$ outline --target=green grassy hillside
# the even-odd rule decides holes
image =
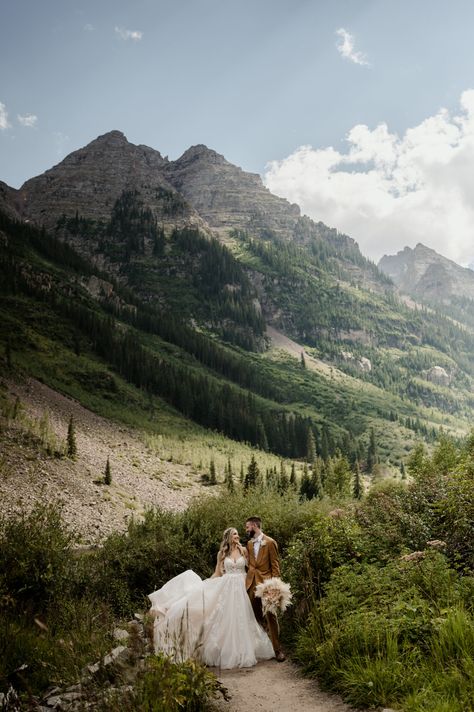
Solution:
[[[6,360],[93,408],[117,407],[121,418],[130,419],[127,389],[133,388],[148,405],[156,402],[178,422],[178,414],[206,429],[287,458],[307,458],[309,432],[314,436],[318,455],[330,455],[342,450],[352,462],[366,458],[370,430],[374,429],[380,462],[398,468],[418,435],[432,440],[440,428],[457,435],[467,431],[473,403],[470,393],[472,334],[447,318],[403,307],[391,289],[374,291],[344,281],[340,261],[354,259],[346,248],[318,249],[316,240],[287,247],[271,236],[260,244],[234,232],[227,247],[190,229],[176,230],[168,236],[149,227],[149,215],[143,211],[129,230],[146,230],[153,243],[151,252],[145,243],[117,239],[115,257],[99,271],[90,258],[48,233],[2,216],[0,227],[5,238],[1,244],[2,291],[0,336]],[[265,321],[255,299],[266,300],[265,313],[278,308],[289,332],[314,356],[338,367],[325,374],[273,349],[261,352]],[[422,373],[435,362],[454,372],[450,388],[427,382]],[[372,370],[362,373],[355,362],[363,355],[372,361]],[[354,334],[370,335],[370,343],[356,342]],[[115,229],[113,220],[101,230],[107,236]],[[344,361],[342,351],[350,349],[353,361]],[[364,267],[367,273],[377,274],[368,262]],[[83,230],[78,219],[74,231]]]

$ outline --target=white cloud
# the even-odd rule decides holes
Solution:
[[[335,32],[339,39],[336,44],[336,47],[342,57],[356,64],[363,66],[370,66],[366,56],[361,51],[355,51],[355,39],[353,35],[343,28],[340,28]]]
[[[11,127],[11,124],[9,123],[7,110],[6,105],[1,102],[0,103],[0,130],[5,130]]]
[[[138,30],[131,30],[120,28],[116,26],[115,29],[116,34],[123,40],[128,40],[130,39],[134,41],[140,41],[143,36],[143,32]]]
[[[385,123],[371,129],[364,125],[353,126],[346,137],[347,149],[344,153],[331,147],[321,148],[302,146],[287,158],[268,163],[263,181],[271,191],[299,204],[304,213],[346,233],[358,241],[363,253],[377,260],[385,253],[392,254],[407,245],[412,247],[421,242],[465,266],[474,260],[474,90],[463,91],[458,112],[453,115],[444,108],[400,136],[390,132]]]
[[[95,31],[95,27],[92,24],[88,23],[84,25],[83,30],[89,32],[93,32]]]
[[[38,118],[36,115],[32,114],[27,114],[23,115],[17,115],[18,120],[21,125],[27,127],[33,127],[36,125]]]

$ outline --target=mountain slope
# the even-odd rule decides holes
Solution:
[[[409,308],[399,299],[392,282],[363,257],[352,239],[300,215],[297,208],[267,192],[259,179],[228,163],[222,156],[202,146],[193,147],[174,163],[162,158],[158,151],[130,144],[120,132],[110,132],[69,157],[45,174],[26,183],[12,201],[22,196],[22,217],[44,228],[29,227],[3,217],[0,227],[8,237],[2,254],[10,311],[4,320],[24,334],[13,346],[21,352],[28,343],[24,330],[36,311],[35,330],[47,330],[48,339],[84,348],[133,385],[162,399],[199,424],[288,457],[304,457],[309,429],[315,434],[319,451],[341,449],[353,458],[362,458],[371,426],[378,430],[382,455],[397,464],[416,433],[432,439],[440,426],[457,434],[466,430],[473,412],[474,335],[443,314]],[[302,348],[309,358],[307,368],[270,344],[269,334],[278,332]],[[436,380],[441,369],[447,376]]]

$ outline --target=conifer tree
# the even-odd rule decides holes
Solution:
[[[69,420],[67,436],[67,456],[72,459],[75,459],[77,452],[77,446],[76,441],[74,424],[73,415],[71,415]]]
[[[104,479],[104,483],[107,485],[111,485],[112,481],[112,477],[110,464],[109,457],[107,457],[106,468],[105,467]]]
[[[279,477],[278,488],[281,494],[288,490],[290,482],[287,474],[285,464],[282,459],[280,462],[280,475]]]
[[[252,454],[251,460],[246,473],[244,483],[244,488],[246,491],[250,488],[256,486],[259,478],[260,472],[254,455]]]
[[[311,499],[311,483],[309,475],[307,463],[304,463],[302,476],[301,480],[299,493],[301,498]]]
[[[289,483],[292,488],[296,488],[296,475],[295,464],[293,461],[291,468],[290,479]]]
[[[362,498],[363,492],[363,488],[361,478],[359,463],[360,462],[356,461],[354,470],[353,487],[353,498],[359,500]]]
[[[352,474],[349,465],[348,459],[339,452],[333,460],[334,470],[334,483],[337,496],[350,496]]]
[[[244,467],[243,462],[241,462],[240,475],[239,479],[241,484],[242,484],[243,486],[245,477],[244,472]]]
[[[230,469],[229,468],[227,475],[227,479],[226,481],[228,490],[231,494],[235,492],[235,488],[232,470]]]
[[[306,369],[306,363],[304,353],[304,351],[301,351],[301,365],[303,369]]]
[[[406,473],[405,466],[403,461],[402,460],[400,466],[401,478],[402,480],[406,480]]]
[[[209,474],[209,484],[212,485],[218,484],[217,483],[216,470],[215,466],[214,459],[211,459],[210,463]]]
[[[312,475],[310,481],[310,490],[311,496],[318,499],[322,499],[324,492],[321,473],[322,473],[322,469],[319,461],[313,464]]]
[[[321,456],[324,461],[328,460],[329,454],[329,439],[327,427],[323,426],[321,441]]]
[[[306,454],[306,458],[307,462],[311,463],[315,461],[316,455],[316,445],[315,441],[314,434],[311,427],[308,427],[307,433]]]
[[[261,417],[257,415],[256,426],[256,443],[261,450],[268,451],[269,447],[265,429],[264,424]]]
[[[367,453],[367,472],[372,473],[374,467],[378,462],[378,458],[376,441],[374,428],[372,427],[370,431],[369,442]]]

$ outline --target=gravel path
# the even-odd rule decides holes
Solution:
[[[218,712],[290,712],[350,712],[354,710],[344,703],[339,697],[321,691],[319,687],[315,681],[303,677],[296,666],[288,661],[280,663],[273,660],[257,664],[254,668],[223,671],[217,673],[219,679],[228,690],[231,698],[228,702],[219,701],[217,705]]]

